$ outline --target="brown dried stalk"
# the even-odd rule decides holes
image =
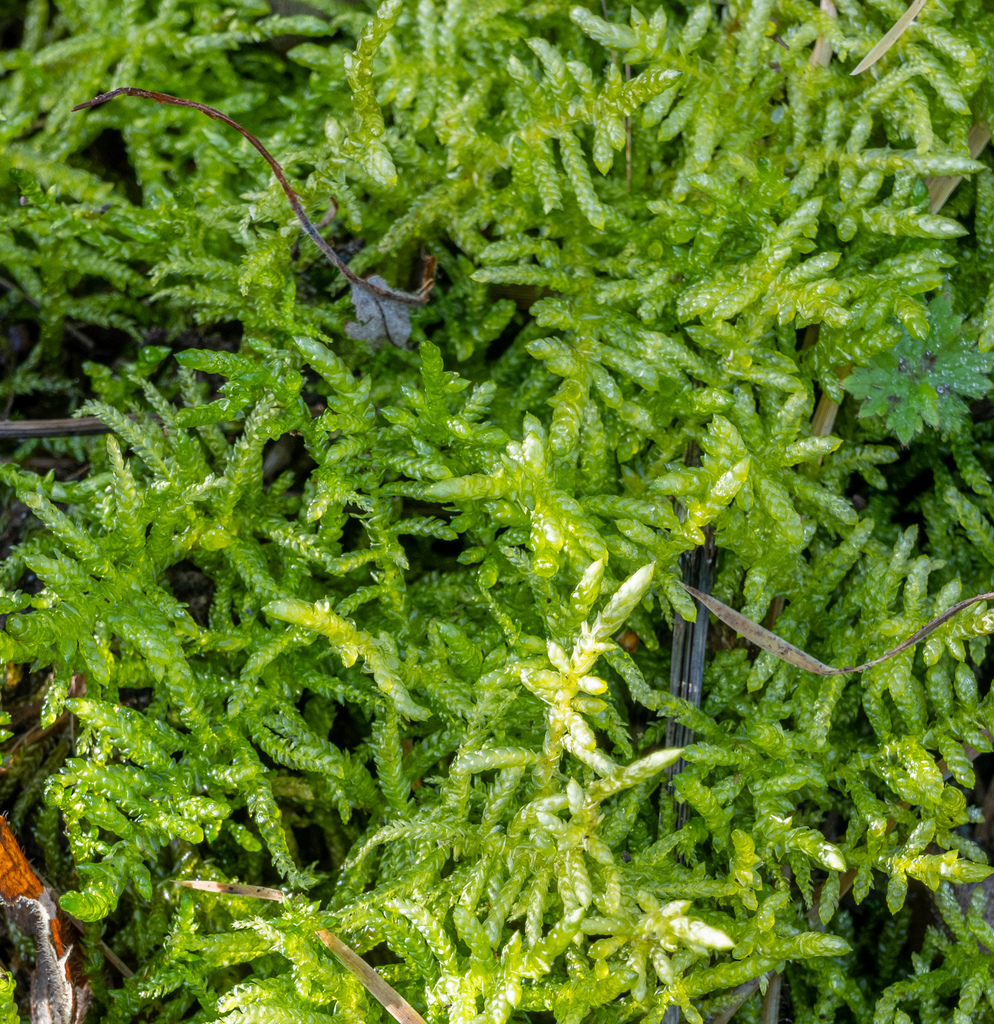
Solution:
[[[930,198],[930,212],[935,213],[939,211],[962,180],[964,176],[929,176],[924,179]],[[990,126],[985,123],[979,122],[971,126],[968,135],[968,145],[971,157],[975,160],[991,140]]]
[[[773,971],[762,1001],[761,1016],[761,1024],[779,1024],[783,976],[779,972]]]
[[[304,229],[325,256],[351,284],[379,297],[413,305],[420,305],[427,301],[427,294],[432,282],[417,293],[412,294],[378,286],[356,275],[324,239],[304,211],[299,196],[288,181],[280,164],[257,138],[250,132],[224,113],[208,105],[163,93],[125,86],[117,88],[73,107],[73,112],[96,106],[122,95],[151,99],[156,102],[192,108],[226,124],[238,131],[266,160],[283,190],[294,212]]]
[[[60,419],[39,419],[20,421],[0,421],[0,439],[25,439],[43,437],[80,436],[108,433],[112,429],[95,417],[83,417],[75,419],[66,418]]]
[[[859,665],[836,668],[824,664],[802,650],[713,597],[685,584],[681,584],[694,598],[749,641],[788,663],[817,675],[826,676],[860,672],[877,665],[912,647],[966,608],[981,601],[994,600],[994,592],[983,593],[957,603],[936,617],[900,644],[880,657]]]

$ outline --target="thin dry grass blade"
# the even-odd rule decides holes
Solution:
[[[685,584],[680,584],[694,597],[723,621],[752,643],[790,664],[819,675],[831,675],[838,671],[822,663],[799,648],[789,643],[715,598]]]
[[[879,664],[912,647],[969,606],[979,602],[994,599],[994,592],[984,593],[957,603],[929,622],[896,647],[877,658],[857,666],[834,668],[824,664],[713,597],[685,584],[680,585],[723,621],[751,642],[788,663],[818,675],[826,676],[859,672]]]
[[[320,929],[315,933],[319,939],[335,956],[364,986],[400,1024],[427,1024],[420,1014],[359,955],[328,929]],[[176,883],[188,888],[217,893],[283,902],[286,895],[279,890],[251,885],[218,882],[209,880],[183,880]]]
[[[930,198],[930,212],[934,214],[939,212],[963,178],[963,176],[929,176],[924,179]],[[991,140],[991,133],[990,128],[986,123],[978,122],[971,127],[968,136],[968,144],[970,152],[972,158],[976,159]]]
[[[824,36],[819,36],[815,43],[810,60],[810,65],[825,67],[829,65],[833,56],[832,44]],[[820,10],[831,18],[837,19],[837,10],[833,0],[820,0]]]
[[[914,0],[907,10],[862,60],[850,74],[854,76],[859,74],[866,70],[879,60],[897,41],[915,19],[925,5],[926,0]]]
[[[122,86],[73,107],[73,112],[91,108],[121,96],[129,96],[154,100],[159,103],[192,108],[235,129],[256,149],[269,165],[304,230],[312,239],[324,255],[351,284],[369,293],[405,304],[417,305],[427,302],[427,292],[412,294],[381,287],[357,276],[328,244],[304,211],[299,196],[290,184],[280,164],[257,138],[240,124],[221,111],[205,104],[172,95],[129,86]],[[332,196],[332,202],[338,204]]]
[[[317,933],[318,937],[350,972],[354,974],[367,989],[400,1024],[427,1024],[420,1014],[363,959],[331,932],[322,928]]]
[[[181,886],[197,890],[229,895],[263,899],[282,903],[285,899],[285,895],[282,891],[253,885],[233,883],[226,883],[209,880],[182,880],[175,883]]]

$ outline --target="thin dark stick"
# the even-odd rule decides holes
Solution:
[[[670,693],[699,707],[701,700],[709,618],[703,605],[698,601],[696,621],[692,623],[685,621],[679,614],[675,614],[672,647]],[[711,592],[717,555],[714,529],[707,525],[704,529],[705,543],[680,557],[685,585],[694,595]],[[667,727],[667,747],[684,747],[694,743],[694,732],[674,718],[669,720]],[[689,466],[700,465],[700,454],[696,444],[691,443],[684,461]],[[690,808],[686,803],[679,805],[677,823],[680,828],[689,820]],[[681,758],[670,771],[670,780],[684,769],[685,763]]]
[[[700,707],[708,626],[708,617],[701,606],[697,608],[696,622],[690,623],[675,611],[672,643],[670,693]],[[705,526],[705,544],[681,555],[683,579],[692,582],[704,590],[711,590],[716,557],[716,548],[713,527]],[[675,718],[671,718],[667,723],[666,747],[684,747],[694,743],[695,733]],[[678,1024],[681,1018],[680,1007],[675,1003],[666,1008],[661,1024]],[[700,451],[695,442],[690,442],[684,461],[688,466],[700,465]],[[683,828],[690,819],[690,806],[684,802],[677,806],[677,829]],[[673,778],[684,770],[686,763],[681,757],[669,770],[668,792],[672,795],[674,791]],[[681,520],[685,514],[682,509],[678,508]]]
[[[0,286],[8,290],[20,292],[26,301],[36,309],[40,309],[40,303],[28,294],[16,284],[0,276]]]
[[[41,419],[18,421],[0,421],[0,439],[25,439],[43,437],[76,436],[97,435],[111,432],[111,428],[96,417],[83,417],[76,419]]]
[[[97,944],[104,956],[118,971],[126,980],[135,974],[103,939],[99,939]],[[61,911],[81,935],[85,934],[86,925],[77,918],[65,911]]]
[[[704,665],[708,628],[708,614],[699,600],[697,622],[687,622],[677,615],[674,622],[673,654],[670,693],[684,699],[699,707],[701,701]],[[693,580],[699,586],[692,588],[699,593],[709,591],[712,585],[716,558],[716,546],[713,528],[705,527],[705,544],[683,555],[681,559],[685,581]],[[693,742],[693,731],[671,718],[668,728],[667,746],[686,746]],[[674,768],[673,775],[682,770],[684,762],[680,761]]]
[[[251,133],[231,118],[217,109],[204,104],[171,95],[133,87],[119,87],[73,107],[73,112],[96,106],[122,95],[151,99],[157,102],[195,109],[234,128],[259,152],[268,163],[304,230],[313,240],[323,254],[350,283],[382,297],[414,305],[422,304],[427,301],[427,293],[415,295],[381,288],[356,275],[328,244],[303,210],[300,198],[287,179],[281,166],[261,142]]]

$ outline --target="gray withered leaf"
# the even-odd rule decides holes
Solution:
[[[351,299],[359,322],[350,321],[345,324],[345,332],[354,339],[366,341],[376,347],[385,340],[399,348],[408,349],[412,347],[411,341],[410,304],[373,291],[354,283],[351,286]],[[367,281],[385,291],[391,291],[389,283],[379,275],[371,275]]]

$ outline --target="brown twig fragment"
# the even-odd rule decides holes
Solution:
[[[112,430],[95,416],[72,419],[37,419],[18,421],[0,421],[0,439],[25,439],[43,437],[82,436],[108,433]]]

